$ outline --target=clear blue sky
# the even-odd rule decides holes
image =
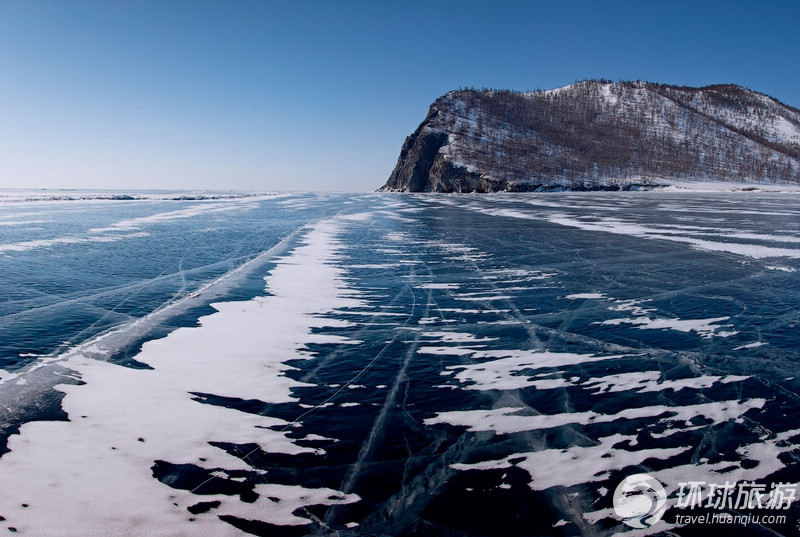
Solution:
[[[467,86],[527,90],[559,87],[584,78],[634,79],[693,86],[733,82],[771,95],[800,108],[800,1],[782,1],[612,1],[405,1],[134,0],[0,0],[0,187],[75,188],[182,188],[280,190],[373,190],[384,183],[394,165],[404,138],[416,128],[434,99],[452,89]]]

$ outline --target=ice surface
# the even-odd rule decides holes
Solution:
[[[21,252],[60,245],[101,243],[116,242],[132,238],[146,237],[149,233],[142,228],[179,219],[190,219],[205,214],[212,214],[236,212],[251,210],[258,206],[255,200],[246,198],[223,201],[210,201],[201,203],[184,208],[116,222],[106,227],[94,227],[86,229],[81,234],[60,236],[43,239],[30,240],[7,243],[0,243],[0,254],[7,252]],[[50,222],[43,220],[31,220],[27,224]],[[106,203],[131,203],[120,201],[107,201]]]
[[[729,229],[724,230],[717,227],[679,226],[674,225],[658,226],[649,220],[633,221],[629,215],[620,215],[618,209],[611,209],[608,215],[592,214],[590,217],[568,212],[571,208],[566,205],[535,202],[539,205],[562,210],[534,212],[517,208],[500,208],[481,205],[467,206],[474,210],[490,215],[529,220],[544,220],[564,226],[573,227],[588,231],[597,231],[644,238],[673,241],[688,244],[698,249],[716,252],[725,252],[759,259],[775,257],[783,257],[796,258],[800,257],[800,249],[779,247],[771,245],[754,244],[754,241],[787,242],[792,243],[798,237],[782,234],[773,236],[772,232],[759,234],[746,233],[741,230]],[[735,240],[711,240],[717,238],[727,238]],[[735,239],[751,241],[736,243]],[[669,209],[677,211],[684,210],[676,207]],[[701,208],[691,210],[704,211]],[[597,208],[607,209],[601,205]]]
[[[123,234],[113,234],[86,236],[72,236],[38,240],[33,240],[14,243],[0,244],[0,253],[11,252],[22,252],[34,249],[43,248],[47,248],[57,245],[68,245],[98,243],[107,243],[121,241],[127,239],[147,236],[147,232],[140,231],[136,232]]]
[[[10,450],[0,456],[0,527],[28,533],[100,533],[169,532],[182,535],[543,535],[612,534],[626,530],[612,509],[612,491],[625,476],[646,471],[660,481],[671,495],[665,520],[649,532],[705,529],[673,525],[677,484],[691,479],[800,482],[796,399],[800,342],[797,333],[800,206],[796,197],[749,193],[705,194],[646,193],[469,196],[290,195],[276,201],[240,200],[136,205],[58,230],[2,226],[2,244],[147,233],[147,237],[8,250],[0,256],[8,297],[26,281],[28,267],[101,252],[103,274],[149,260],[126,247],[139,241],[170,270],[196,252],[171,257],[165,236],[197,228],[196,244],[227,251],[224,269],[142,315],[81,340],[53,353],[36,352],[16,330],[26,311],[0,311],[4,342],[18,343],[28,365],[0,368],[0,415]],[[67,279],[50,269],[17,300],[48,329],[40,302],[63,294],[74,308],[87,303],[109,315],[140,294],[104,302],[78,294]],[[7,222],[48,219],[37,206],[10,204]],[[248,237],[264,237],[263,246],[240,255],[229,243],[232,229]],[[124,290],[145,289],[159,281],[150,276],[143,282],[118,284]],[[794,534],[784,526],[767,526],[771,534]]]
[[[106,228],[92,228],[88,230],[91,233],[102,233],[110,231],[126,231],[140,229],[147,226],[171,221],[172,220],[194,218],[201,214],[208,213],[222,213],[233,211],[251,210],[257,207],[256,203],[248,200],[244,202],[238,200],[236,201],[216,202],[204,203],[177,210],[127,220],[119,221]]]
[[[787,257],[796,258],[800,257],[800,249],[783,248],[761,245],[731,242],[724,242],[692,237],[673,229],[661,229],[644,225],[636,224],[613,218],[608,218],[594,222],[587,222],[562,214],[555,214],[548,218],[551,222],[590,231],[600,231],[617,234],[687,243],[701,250],[726,252],[759,259],[774,257]],[[762,236],[763,240],[780,241],[780,237]]]

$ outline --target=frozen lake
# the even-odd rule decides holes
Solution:
[[[670,530],[680,535],[706,535],[710,526],[682,520],[679,515],[719,512],[680,506],[681,487],[690,482],[765,485],[764,498],[779,483],[797,485],[800,473],[800,194],[631,192],[498,195],[300,194],[214,199],[82,199],[0,202],[0,528],[40,534],[288,535],[608,535],[630,529],[612,508],[613,491],[626,476],[644,472],[661,482],[669,499],[663,519],[630,535]],[[716,527],[727,535],[797,535],[800,510],[791,499],[780,510],[731,501],[725,512],[759,521]],[[766,523],[764,514],[787,516]]]

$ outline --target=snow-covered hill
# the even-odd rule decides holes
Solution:
[[[734,85],[717,85],[700,88],[680,87],[644,82],[585,81],[554,90],[529,92],[457,90],[436,99],[421,126],[405,140],[397,165],[382,190],[409,191],[471,192],[553,190],[609,190],[641,188],[683,181],[706,181],[800,185],[800,111],[768,96]]]

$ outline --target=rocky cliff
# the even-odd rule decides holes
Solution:
[[[437,99],[416,131],[405,140],[396,166],[382,190],[416,192],[465,192],[632,189],[680,181],[709,181],[800,184],[800,111],[768,96],[733,85],[719,85],[695,88],[640,82],[583,81],[557,90],[529,92],[456,90]]]

